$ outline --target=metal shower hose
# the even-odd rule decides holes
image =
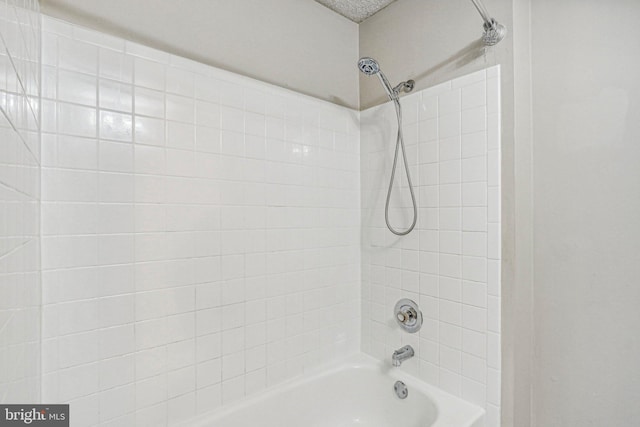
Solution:
[[[402,127],[402,115],[401,106],[397,96],[393,99],[395,107],[398,124],[398,128],[394,159],[390,181],[386,199],[385,210],[385,221],[389,230],[396,235],[401,236],[409,234],[415,227],[417,220],[417,207],[407,159],[406,154],[406,150],[404,142]],[[406,231],[398,231],[391,226],[389,219],[389,207],[392,188],[394,182],[397,164],[398,152],[401,147],[402,149],[402,155],[413,206],[413,220],[411,225]]]

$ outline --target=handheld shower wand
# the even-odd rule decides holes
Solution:
[[[400,92],[405,92],[407,93],[413,90],[415,83],[413,80],[404,81],[392,88],[387,78],[381,70],[377,61],[372,58],[364,57],[358,61],[358,68],[366,75],[377,75],[390,100],[397,100]]]
[[[391,100],[395,99],[394,93],[388,80],[385,75],[381,71],[378,63],[374,59],[367,57],[362,57],[358,62],[358,66],[360,70],[365,74],[370,76],[373,75],[377,75],[385,91]]]
[[[385,218],[386,224],[389,230],[396,235],[401,236],[407,235],[414,229],[417,222],[417,205],[413,189],[406,153],[404,142],[402,126],[402,113],[399,98],[400,92],[410,92],[414,86],[414,80],[409,80],[401,83],[394,87],[391,86],[388,80],[381,70],[378,63],[373,59],[368,57],[364,57],[359,60],[358,65],[359,69],[365,74],[370,76],[374,74],[378,76],[390,100],[394,102],[398,124],[398,128],[393,165],[385,205]],[[408,184],[413,206],[413,218],[412,223],[408,229],[401,231],[394,229],[389,220],[389,211],[390,199],[397,166],[398,154],[400,148],[402,148],[402,155]]]

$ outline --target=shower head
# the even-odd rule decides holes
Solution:
[[[481,0],[471,0],[473,4],[481,16],[484,21],[484,33],[482,37],[482,40],[486,46],[493,46],[500,42],[505,36],[507,31],[505,26],[499,23],[490,16]]]
[[[377,61],[372,58],[368,57],[362,57],[358,62],[358,66],[360,71],[369,76],[374,75],[378,76],[388,96],[392,101],[397,99],[398,95],[392,88],[389,82],[384,74],[383,74]]]
[[[379,73],[380,69],[379,65],[375,59],[367,57],[362,57],[358,62],[358,67],[364,74],[369,75],[373,75]]]
[[[507,31],[505,26],[499,23],[492,18],[490,21],[484,24],[484,33],[482,37],[484,44],[488,46],[493,46],[500,42],[505,36]]]

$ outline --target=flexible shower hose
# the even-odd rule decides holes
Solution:
[[[401,236],[409,234],[415,227],[417,220],[417,206],[414,193],[406,154],[406,150],[404,142],[402,127],[402,115],[401,106],[397,96],[393,99],[395,107],[398,125],[397,137],[393,164],[388,191],[386,199],[385,210],[385,221],[389,230],[396,235]],[[393,228],[389,220],[389,209],[390,199],[396,171],[398,157],[398,153],[400,148],[402,149],[402,154],[409,188],[413,206],[413,220],[411,225],[406,231],[399,231]]]

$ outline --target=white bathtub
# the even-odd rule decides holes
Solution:
[[[360,354],[350,358],[341,364],[270,389],[265,392],[196,418],[180,425],[186,427],[374,427],[479,427],[483,424],[484,410],[444,392],[400,371],[365,355]],[[393,387],[396,380],[402,380],[408,387],[409,395],[404,401],[395,395]]]

